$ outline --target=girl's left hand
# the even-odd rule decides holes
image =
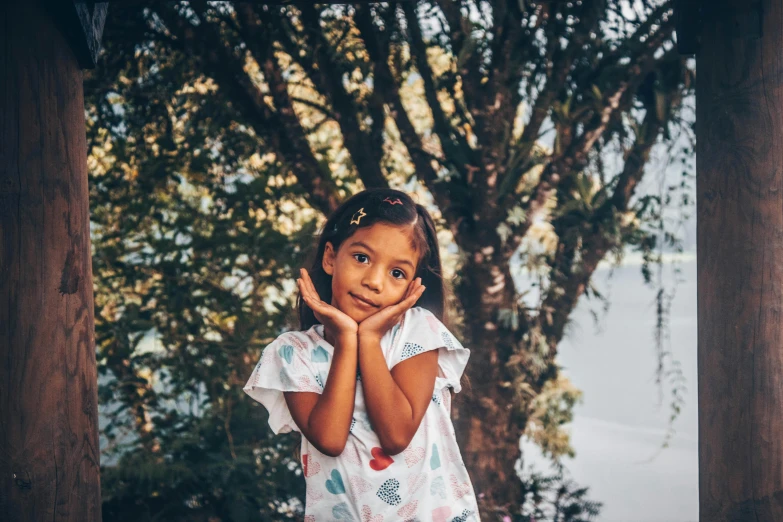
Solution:
[[[405,295],[399,303],[384,308],[363,320],[359,324],[358,337],[373,338],[381,339],[384,334],[396,324],[397,324],[406,311],[416,303],[423,293],[426,287],[421,284],[421,278],[416,278],[409,284]]]

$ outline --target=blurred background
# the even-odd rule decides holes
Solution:
[[[198,1],[110,6],[99,66],[85,77],[101,427],[103,511],[105,520],[298,520],[303,513],[304,483],[294,452],[297,438],[269,434],[265,411],[240,391],[264,347],[283,331],[299,328],[293,310],[296,275],[330,210],[363,187],[388,186],[410,192],[436,216],[451,300],[452,329],[472,351],[468,373],[473,385],[455,400],[455,428],[486,520],[689,522],[698,519],[696,403],[696,318],[693,63],[676,53],[671,1],[406,1],[400,3],[277,5]]]

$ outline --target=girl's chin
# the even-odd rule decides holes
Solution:
[[[374,311],[359,310],[353,309],[345,313],[358,323],[369,317],[375,313]]]
[[[358,323],[372,314],[364,310],[357,309],[356,307],[350,306],[338,306],[337,308],[343,313]]]

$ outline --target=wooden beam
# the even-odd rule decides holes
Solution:
[[[86,0],[46,0],[47,6],[60,29],[65,35],[82,69],[90,69],[95,68],[101,47],[100,44],[109,5],[127,7],[155,7],[167,2],[174,4],[180,0],[113,0],[101,2],[97,2]],[[308,0],[235,0],[242,3],[276,5],[333,4],[365,4],[380,3],[375,0],[361,0],[350,2],[331,0],[315,2]],[[397,0],[405,2],[413,0]]]
[[[699,45],[699,35],[701,27],[701,0],[674,0],[676,27],[675,31],[678,50],[681,54],[688,55],[692,55],[697,52]]]
[[[774,522],[783,520],[783,52],[783,2],[777,0],[754,1],[728,0],[716,2],[709,16],[704,16],[697,59],[697,203],[699,471],[700,520],[706,522]]]
[[[324,4],[353,5],[351,4],[370,4],[383,3],[387,0],[355,0],[351,1],[339,0],[326,0],[322,1],[302,0],[227,0],[231,3],[243,3],[256,4],[279,5]],[[167,2],[170,4],[178,3],[182,0],[108,0],[105,2],[113,6],[126,6],[155,7]],[[93,3],[88,0],[71,0],[75,3],[85,4],[89,5]],[[395,0],[399,2],[414,2],[417,0]]]
[[[0,520],[32,522],[97,522],[101,520],[96,362],[95,358],[85,122],[81,68],[73,53],[40,0],[12,0],[0,3],[4,32],[0,40],[0,116],[0,320]]]
[[[47,0],[46,4],[58,26],[65,36],[80,65],[84,69],[91,69],[96,66],[97,58],[101,48],[100,44],[108,9],[108,2],[88,2],[77,0]]]

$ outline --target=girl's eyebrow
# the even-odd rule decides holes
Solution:
[[[360,246],[371,252],[373,255],[375,252],[371,247],[364,243],[360,241],[355,241],[350,244],[349,247]],[[407,264],[413,269],[415,268],[413,264],[409,260],[399,259],[394,261],[395,263],[402,264]]]

